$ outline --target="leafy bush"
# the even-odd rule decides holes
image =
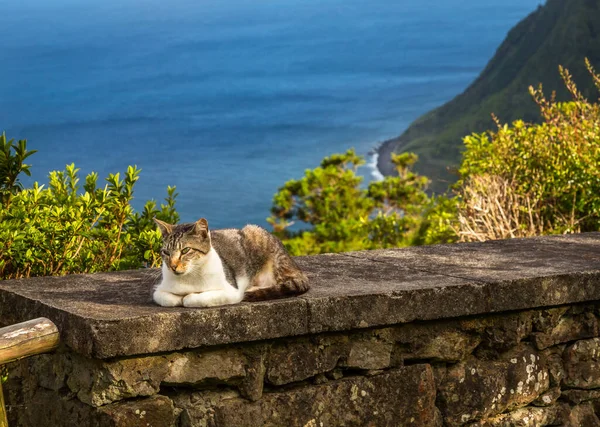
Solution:
[[[134,212],[131,204],[135,184],[139,178],[140,169],[130,166],[122,179],[119,173],[108,175],[105,186],[97,187],[98,175],[93,172],[86,176],[82,192],[79,184],[78,169],[72,164],[67,166],[65,171],[50,172],[48,188],[41,187],[36,181],[31,188],[24,189],[18,180],[19,172],[29,173],[29,166],[22,162],[34,151],[26,151],[26,141],[20,141],[17,145],[3,137],[0,164],[2,199],[0,210],[0,278],[10,278],[117,270],[159,265],[160,235],[151,221],[154,216],[172,223],[179,220],[175,207],[176,192],[174,187],[168,187],[166,202],[158,209],[154,201],[147,201],[142,212]]]
[[[429,181],[411,170],[418,158],[410,153],[392,156],[399,175],[369,184],[367,189],[361,188],[361,179],[355,171],[365,160],[351,151],[324,159],[320,167],[307,171],[302,179],[289,181],[275,196],[270,221],[290,251],[295,254],[306,254],[457,241],[479,241],[546,234],[594,231],[600,227],[600,105],[583,98],[567,69],[560,67],[559,72],[572,98],[572,102],[557,102],[553,96],[547,100],[540,86],[529,90],[541,113],[543,123],[531,124],[518,120],[511,125],[502,125],[496,118],[497,130],[464,137],[465,150],[459,171],[460,179],[454,187],[455,198],[437,197],[429,198],[425,192]],[[600,78],[586,59],[586,64],[596,88],[600,90]],[[290,231],[294,221],[300,221],[301,231]]]
[[[417,159],[416,155],[408,153],[393,156],[392,160],[396,166],[398,175],[386,178],[379,182],[371,182],[366,189],[361,187],[362,177],[357,175],[357,168],[364,163],[364,158],[350,150],[343,154],[335,154],[324,159],[319,167],[306,171],[303,178],[287,182],[274,197],[271,216],[268,220],[289,251],[296,255],[392,247],[452,240],[455,236],[449,228],[438,228],[439,209],[447,200],[443,198],[430,199],[425,192],[428,184],[427,178],[414,173],[412,169]],[[296,232],[290,228],[297,222],[305,228]]]
[[[4,132],[0,137],[0,202],[4,205],[9,204],[13,194],[20,192],[23,188],[19,178],[19,174],[23,173],[30,177],[30,165],[24,163],[25,159],[36,152],[36,150],[26,150],[26,140],[19,140],[16,145],[13,140],[7,140]]]
[[[573,100],[565,103],[545,98],[541,87],[529,89],[540,110],[544,121],[540,124],[527,124],[522,121],[515,121],[511,126],[498,124],[498,131],[471,135],[464,139],[466,148],[460,170],[461,178],[456,187],[460,200],[458,232],[463,240],[482,240],[556,233],[568,233],[598,230],[600,214],[600,106],[585,99],[578,90],[567,70],[561,67],[559,71]],[[600,79],[586,59],[586,64],[596,86],[600,91]]]

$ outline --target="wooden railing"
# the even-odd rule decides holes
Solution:
[[[2,328],[0,328],[0,366],[10,362],[34,355],[49,352],[57,348],[59,344],[59,332],[55,324],[46,318],[39,318]],[[0,380],[0,427],[8,427],[7,417],[3,392]]]

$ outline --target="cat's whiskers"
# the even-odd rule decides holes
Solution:
[[[161,273],[160,269],[144,269],[146,270],[141,270],[143,271],[143,275],[147,278],[149,278],[149,283],[150,281],[153,285],[159,282],[161,277]]]

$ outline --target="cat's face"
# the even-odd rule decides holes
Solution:
[[[163,245],[161,252],[163,263],[167,270],[176,275],[184,275],[191,272],[197,267],[201,266],[205,257],[211,249],[210,236],[208,230],[208,222],[203,218],[195,223],[191,223],[172,225],[156,219],[155,220],[163,236]]]

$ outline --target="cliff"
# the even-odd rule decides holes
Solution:
[[[445,191],[449,183],[457,178],[450,170],[459,164],[463,137],[474,132],[482,132],[495,126],[491,118],[492,113],[496,114],[503,123],[519,119],[534,122],[539,121],[539,112],[528,92],[528,86],[542,83],[548,95],[555,89],[558,100],[567,100],[567,94],[558,72],[558,66],[562,65],[569,69],[583,94],[594,100],[598,95],[583,62],[586,56],[597,69],[600,65],[600,3],[595,0],[548,0],[546,4],[540,7],[510,30],[506,38],[478,78],[462,93],[449,102],[417,119],[401,136],[385,142],[379,149],[379,169],[386,175],[393,174],[393,168],[389,160],[391,152],[413,151],[421,157],[416,169],[432,179],[432,189],[437,192]]]

